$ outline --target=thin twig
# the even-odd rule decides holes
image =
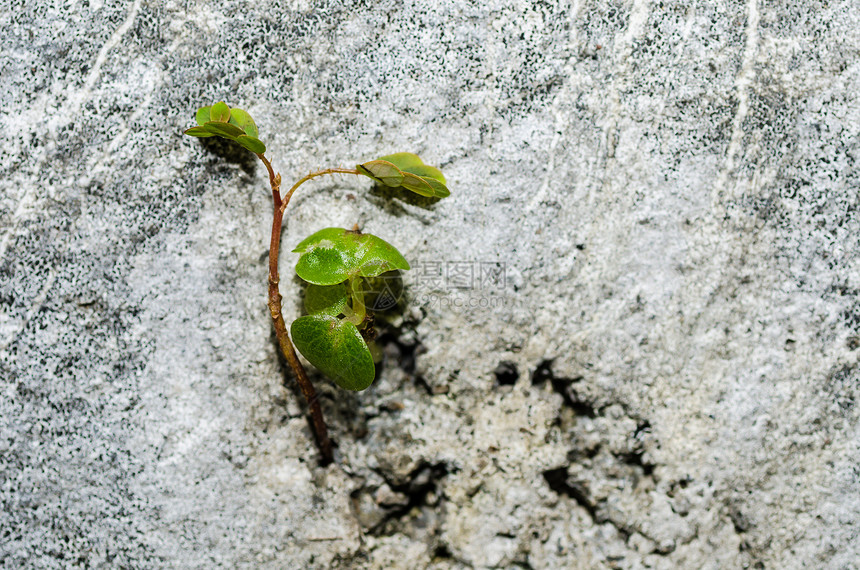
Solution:
[[[328,174],[347,174],[362,175],[359,171],[354,169],[334,168],[330,168],[308,174],[293,185],[284,197],[279,208],[282,216],[293,194],[303,183],[316,177]]]

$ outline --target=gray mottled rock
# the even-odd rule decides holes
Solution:
[[[855,2],[462,2],[91,2],[5,4],[0,12],[0,137],[0,565],[11,568],[855,568],[860,557],[860,424],[857,356],[860,345],[860,173],[860,13]],[[320,227],[358,224],[398,246],[414,265],[405,278],[409,308],[381,337],[385,358],[380,378],[367,392],[347,394],[315,375],[338,452],[336,464],[320,469],[300,396],[277,354],[266,304],[266,260],[271,207],[264,170],[246,153],[180,136],[198,106],[223,99],[252,112],[285,183],[319,167],[353,164],[395,151],[411,150],[444,169],[453,194],[435,205],[399,200],[348,177],[315,180],[295,196],[283,236],[285,313],[298,315],[300,283],[289,278],[293,245]]]

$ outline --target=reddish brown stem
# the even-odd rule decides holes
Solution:
[[[333,454],[322,412],[315,389],[307,376],[306,372],[297,355],[286,328],[281,306],[282,297],[279,291],[278,259],[284,212],[295,190],[304,182],[318,176],[334,173],[361,174],[357,171],[349,169],[328,169],[307,175],[294,184],[282,199],[280,193],[281,175],[275,173],[270,162],[261,154],[257,155],[267,168],[273,199],[274,210],[269,257],[269,270],[268,285],[269,307],[279,345],[293,372],[310,409],[313,430],[320,451],[322,464],[327,465],[333,461]]]
[[[280,174],[275,173],[269,160],[262,154],[256,154],[264,164],[267,169],[269,177],[275,211],[279,210],[281,205],[280,188],[281,179]]]

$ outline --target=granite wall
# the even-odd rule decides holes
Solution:
[[[860,555],[860,413],[857,406],[860,335],[860,169],[860,11],[856,2],[460,1],[40,1],[2,2],[0,55],[0,567],[17,568],[857,568]],[[301,399],[277,353],[266,305],[266,259],[272,208],[264,169],[246,152],[181,136],[199,106],[223,99],[252,113],[285,182],[325,166],[347,166],[395,151],[414,151],[445,170],[453,196],[434,204],[391,195],[347,176],[314,181],[295,196],[283,235],[284,309],[288,319],[299,315],[301,286],[291,276],[292,246],[317,228],[357,224],[398,246],[414,266],[404,277],[409,308],[380,332],[385,359],[373,388],[350,394],[314,375],[337,448],[337,463],[321,469]]]

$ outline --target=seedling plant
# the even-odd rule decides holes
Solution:
[[[315,389],[296,353],[295,348],[314,366],[345,390],[359,391],[368,388],[375,378],[375,364],[367,340],[374,336],[372,309],[367,302],[367,293],[373,289],[368,282],[388,272],[409,270],[409,264],[397,249],[381,238],[352,229],[330,227],[319,230],[301,241],[293,251],[300,254],[295,271],[307,284],[303,306],[308,314],[293,321],[289,334],[282,314],[278,260],[284,215],[293,193],[308,180],[330,174],[349,174],[368,177],[379,185],[403,189],[429,198],[442,198],[450,195],[444,176],[437,168],[424,164],[418,156],[410,153],[397,153],[357,165],[354,169],[328,168],[308,174],[293,184],[285,194],[281,192],[281,178],[265,155],[266,146],[260,139],[256,124],[247,112],[219,102],[196,111],[196,125],[184,133],[194,137],[221,137],[235,142],[257,156],[267,169],[273,202],[273,219],[269,253],[268,304],[279,345],[309,405],[313,429],[323,464],[331,463],[333,457],[331,444]]]

